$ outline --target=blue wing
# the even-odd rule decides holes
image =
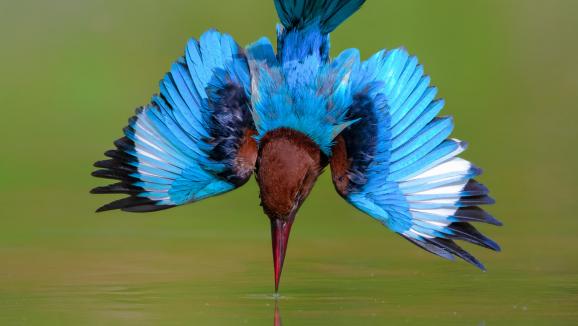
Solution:
[[[457,157],[466,147],[465,143],[456,139],[447,139],[453,128],[452,117],[436,117],[444,105],[443,100],[436,100],[437,89],[430,86],[430,78],[424,75],[422,66],[402,48],[389,51],[380,51],[362,64],[352,77],[354,101],[349,110],[347,120],[360,120],[344,130],[336,140],[331,161],[332,177],[337,190],[347,201],[415,244],[430,252],[448,259],[457,256],[484,270],[483,264],[456,244],[453,240],[463,240],[498,251],[499,246],[476,230],[469,222],[483,222],[500,225],[497,220],[477,206],[494,202],[489,196],[487,188],[473,179],[482,171],[466,160]]]
[[[152,211],[192,202],[229,191],[245,183],[252,173],[257,155],[255,142],[252,136],[255,132],[249,106],[250,77],[247,60],[243,51],[230,36],[211,30],[202,35],[199,41],[193,39],[188,42],[185,55],[172,65],[171,69],[160,83],[160,94],[153,96],[151,103],[137,110],[124,131],[125,136],[115,142],[116,149],[104,153],[111,159],[96,162],[95,167],[103,168],[92,173],[97,177],[117,179],[118,183],[93,189],[92,193],[122,193],[130,196],[100,207],[99,211],[117,209],[128,211]]]

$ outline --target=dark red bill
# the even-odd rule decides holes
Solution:
[[[278,293],[279,284],[287,247],[287,244],[293,221],[287,221],[279,219],[271,220],[272,245],[275,279],[275,292]]]

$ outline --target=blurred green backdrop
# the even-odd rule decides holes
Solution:
[[[0,324],[182,324],[205,325],[238,324],[265,325],[273,323],[272,272],[268,222],[261,210],[254,181],[236,192],[180,208],[144,215],[116,212],[96,215],[93,209],[113,198],[87,195],[90,188],[104,183],[89,176],[92,163],[111,147],[134,108],[147,102],[170,63],[182,54],[186,40],[212,27],[231,33],[242,46],[264,35],[274,40],[275,13],[271,0],[239,0],[201,1],[25,0],[0,2],[0,107]],[[336,195],[326,173],[302,209],[294,228],[282,284],[281,314],[285,325],[381,325],[385,324],[510,325],[574,325],[578,323],[578,252],[577,181],[578,63],[578,1],[570,0],[409,0],[371,0],[332,35],[333,55],[348,47],[359,47],[364,58],[382,48],[404,46],[418,56],[447,102],[444,113],[455,115],[455,137],[471,142],[465,156],[486,170],[480,180],[490,187],[498,203],[490,210],[506,224],[503,228],[480,227],[505,248],[501,254],[467,246],[490,269],[484,274],[462,262],[452,264],[417,249],[348,205]]]

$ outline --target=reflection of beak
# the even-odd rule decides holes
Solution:
[[[274,321],[274,326],[282,326],[282,323],[280,311],[278,307],[278,301],[275,301]]]
[[[273,256],[275,279],[275,292],[278,293],[278,289],[285,256],[287,247],[287,243],[293,222],[293,220],[287,221],[279,219],[272,219],[271,222],[272,246],[273,252]]]

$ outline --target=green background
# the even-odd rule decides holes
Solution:
[[[274,40],[275,14],[271,0],[191,1],[27,0],[0,2],[0,324],[109,325],[113,324],[266,325],[273,323],[272,270],[268,222],[260,208],[255,181],[224,196],[157,213],[139,215],[119,212],[95,214],[93,209],[115,197],[88,195],[89,188],[105,183],[90,176],[92,162],[102,159],[135,107],[146,103],[172,61],[181,55],[188,37],[197,37],[210,27],[231,33],[242,46],[264,35]],[[504,252],[496,253],[465,245],[488,266],[485,274],[462,262],[450,263],[421,251],[345,203],[334,191],[326,172],[299,213],[291,239],[281,289],[280,311],[284,325],[372,325],[395,324],[498,325],[574,325],[578,323],[577,155],[578,91],[578,0],[423,0],[371,1],[332,35],[333,55],[348,47],[358,47],[365,58],[382,48],[404,46],[418,57],[447,103],[443,113],[455,115],[455,137],[471,142],[464,156],[486,170],[480,181],[489,186],[498,203],[489,210],[504,222],[502,229],[484,225],[479,228],[502,245]]]

